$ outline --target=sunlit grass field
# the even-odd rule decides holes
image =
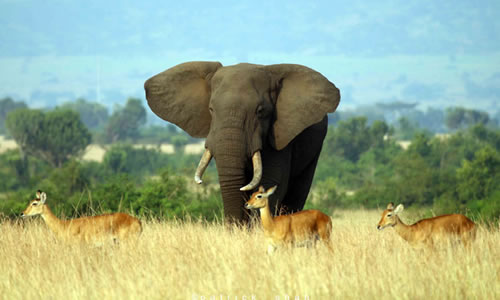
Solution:
[[[144,230],[138,241],[98,247],[86,245],[71,245],[57,240],[39,218],[0,223],[0,299],[280,299],[353,299],[500,299],[500,228],[480,229],[477,239],[470,249],[459,247],[436,251],[411,249],[391,228],[381,231],[375,230],[381,212],[371,211],[339,211],[334,214],[332,240],[334,252],[330,252],[321,244],[314,248],[282,249],[269,256],[261,229],[248,230],[200,222],[159,222],[143,220]],[[412,223],[409,219],[403,214],[403,220]]]

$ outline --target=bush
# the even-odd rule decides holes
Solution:
[[[498,189],[493,192],[487,197],[481,200],[475,201],[469,204],[468,208],[477,210],[483,219],[488,220],[492,220],[490,221],[500,222],[500,188],[496,188]]]
[[[104,156],[102,165],[104,169],[112,173],[126,173],[137,179],[146,177],[146,175],[153,174],[166,167],[177,172],[184,173],[194,174],[199,159],[199,155],[184,155],[183,153],[167,154],[163,153],[156,149],[136,148],[129,144],[116,144],[109,149]],[[213,166],[206,171],[209,173],[215,173]]]
[[[197,216],[207,220],[212,220],[222,217],[222,209],[221,205],[222,201],[215,195],[215,191],[210,191],[204,195],[189,191],[185,177],[171,175],[169,171],[165,170],[161,172],[159,179],[149,179],[140,190],[140,196],[133,205],[135,211],[139,214],[144,214],[169,219],[176,218],[183,219],[189,216]]]
[[[92,190],[88,192],[87,198],[82,200],[81,209],[84,211],[97,212],[101,213],[122,211],[129,212],[138,212],[134,208],[134,204],[141,195],[139,189],[129,175],[121,173],[111,176],[106,182],[96,185]]]
[[[42,179],[45,178],[52,168],[45,162],[33,157],[29,157],[29,164],[28,161],[28,157],[23,158],[18,150],[10,150],[0,154],[0,191],[6,192],[9,191],[15,191],[24,188],[31,188]]]
[[[115,144],[106,153],[103,159],[103,166],[114,173],[125,173],[137,177],[156,172],[160,168],[167,165],[168,159],[167,155],[162,153],[158,150],[141,148],[135,148],[129,144]]]
[[[470,161],[464,160],[462,164],[462,167],[457,170],[457,177],[458,181],[457,188],[460,200],[464,202],[468,201],[471,199],[482,199],[488,197],[493,191],[497,189],[500,182],[500,154],[490,146],[486,146],[475,153],[474,159]]]
[[[2,215],[12,219],[19,218],[21,213],[27,206],[30,200],[34,199],[35,193],[28,190],[24,190],[20,191],[12,192],[2,194],[0,198],[0,215]]]
[[[59,169],[53,169],[43,181],[42,179],[32,191],[33,194],[39,189],[47,193],[47,202],[51,208],[55,213],[73,217],[79,214],[79,210],[78,206],[83,194],[90,186],[90,180],[85,173],[81,163],[73,160]]]
[[[321,210],[325,212],[331,212],[335,209],[339,207],[345,207],[345,203],[342,201],[343,197],[337,191],[335,179],[330,177],[325,180],[318,182],[312,189],[314,192],[310,194],[308,201],[306,202],[305,209],[315,208]]]
[[[375,208],[384,207],[390,202],[397,202],[395,195],[395,191],[390,189],[387,185],[365,185],[354,193],[354,194],[350,199],[350,206],[358,208],[360,207],[369,208]]]

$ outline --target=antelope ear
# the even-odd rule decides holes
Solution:
[[[277,187],[278,186],[274,186],[270,188],[269,188],[266,193],[267,198],[268,197],[274,193],[276,191]]]
[[[46,200],[46,193],[44,192],[42,192],[40,196],[40,200],[42,204],[44,204]]]
[[[40,199],[40,196],[42,192],[40,191],[42,190],[37,190],[36,195],[36,199]]]
[[[209,110],[209,101],[211,93],[211,89],[210,82],[213,75],[222,65],[218,62],[187,62],[173,67],[148,79],[144,85],[148,104],[154,113],[163,119],[179,126],[189,134],[194,137],[206,137],[209,131],[211,120],[211,116]]]
[[[399,204],[394,211],[395,214],[397,214],[401,213],[404,209],[404,208],[403,204]]]
[[[261,193],[265,192],[265,190],[263,186],[262,185],[260,186],[258,191]]]
[[[276,120],[273,127],[274,141],[276,150],[280,150],[287,146],[290,141],[308,127],[319,122],[324,118],[326,114],[335,111],[340,101],[340,92],[333,83],[332,83],[320,73],[301,65],[285,64],[279,64],[265,67],[271,74],[277,84],[276,115]]]
[[[394,204],[395,203],[391,202],[387,205],[387,208],[385,209],[392,210],[394,208]]]

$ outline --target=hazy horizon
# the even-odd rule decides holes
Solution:
[[[261,64],[292,63],[302,64],[321,72],[341,90],[342,98],[339,110],[352,109],[359,106],[398,101],[418,104],[417,108],[461,106],[495,112],[500,109],[500,1],[467,2],[463,1],[421,1],[414,3],[403,1],[320,1],[313,3],[289,2],[244,1],[228,6],[221,1],[203,2],[194,1],[165,3],[161,1],[138,3],[131,1],[88,1],[80,3],[65,0],[40,2],[0,0],[0,65],[4,71],[0,76],[0,98],[8,96],[34,107],[52,106],[80,98],[101,103],[108,107],[125,103],[128,96],[144,99],[143,84],[147,78],[179,63],[195,60],[219,61],[225,65],[247,62]]]

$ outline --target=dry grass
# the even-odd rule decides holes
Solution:
[[[335,249],[331,254],[325,247],[286,249],[267,256],[262,232],[258,230],[249,231],[193,222],[184,223],[144,222],[144,232],[138,242],[98,248],[81,245],[68,245],[57,241],[40,220],[22,221],[15,224],[7,222],[0,224],[0,298],[5,299],[200,299],[204,298],[240,299],[284,299],[288,295],[292,299],[379,299],[500,299],[500,232],[498,228],[492,231],[480,230],[477,240],[470,249],[455,248],[433,252],[426,250],[413,250],[390,229],[379,232],[375,229],[380,213],[365,211],[336,213],[333,223],[332,241]]]

